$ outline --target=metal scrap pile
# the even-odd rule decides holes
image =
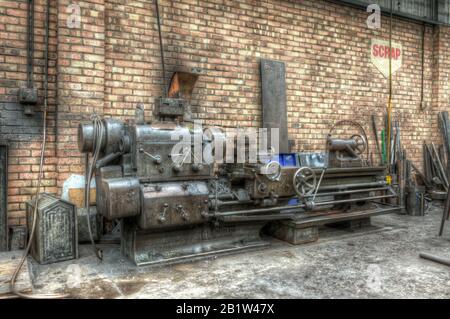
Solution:
[[[441,112],[438,116],[439,125],[442,136],[443,144],[437,146],[433,143],[423,145],[423,183],[427,186],[427,191],[433,199],[444,199],[447,197],[447,193],[449,189],[449,183],[450,163],[448,159],[450,158],[450,126],[448,112]]]
[[[424,207],[427,201],[436,200],[444,200],[448,197],[450,185],[449,181],[450,177],[450,125],[448,112],[440,112],[438,115],[439,128],[442,135],[443,144],[428,143],[424,143],[423,148],[423,171],[418,168],[404,156],[403,163],[403,172],[398,185],[402,186],[402,182],[404,182],[404,186],[406,209],[409,214],[416,215],[417,209],[414,207],[418,207],[418,215],[422,215]],[[410,173],[415,172],[414,176]]]

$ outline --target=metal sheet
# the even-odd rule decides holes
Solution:
[[[280,138],[279,145],[279,153],[289,153],[288,141],[287,118],[286,88],[285,75],[285,66],[284,62],[262,59],[261,62],[262,99],[263,128],[268,128],[268,137],[270,143],[270,128],[279,128],[279,134]]]
[[[8,150],[6,145],[0,143],[0,251],[6,251],[8,247],[7,220],[7,166]]]

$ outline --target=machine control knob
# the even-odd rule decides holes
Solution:
[[[315,202],[313,201],[306,201],[305,204],[305,209],[309,211],[313,210],[315,207]]]
[[[145,151],[144,148],[141,147],[139,150],[140,153],[142,153],[151,158],[156,165],[160,165],[162,163],[162,159],[160,155],[153,155]]]
[[[164,223],[166,220],[166,216],[167,210],[169,206],[169,204],[168,203],[164,203],[163,208],[164,209],[160,212],[159,219],[158,217],[159,222]]]

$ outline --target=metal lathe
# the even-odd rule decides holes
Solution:
[[[369,165],[367,158],[368,140],[363,128],[358,123],[341,121],[336,124],[325,139],[325,148],[323,153],[269,154],[268,160],[255,163],[238,163],[196,162],[174,159],[173,149],[176,143],[172,137],[174,132],[183,131],[195,134],[190,124],[191,118],[189,105],[184,98],[160,98],[157,110],[158,121],[151,124],[145,123],[142,115],[133,121],[105,119],[79,125],[79,150],[84,153],[92,153],[96,159],[95,168],[97,210],[107,221],[119,221],[121,225],[121,249],[123,254],[139,265],[168,263],[265,246],[271,242],[265,236],[271,236],[295,244],[318,240],[318,226],[348,221],[363,221],[372,216],[398,211],[399,207],[391,203],[398,196],[387,180],[385,167]],[[360,132],[340,139],[336,132],[347,124]],[[215,142],[216,135],[202,141],[203,148]],[[194,141],[188,148],[194,148]]]

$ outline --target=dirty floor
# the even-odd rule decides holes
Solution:
[[[329,229],[321,231],[319,242],[297,246],[274,240],[270,247],[191,263],[156,268],[152,267],[137,268],[120,255],[119,246],[103,247],[105,256],[100,265],[89,246],[81,246],[79,260],[44,266],[31,262],[35,291],[44,293],[65,291],[75,298],[450,298],[450,268],[419,258],[419,252],[427,252],[450,258],[450,221],[442,238],[437,237],[438,226],[441,218],[442,207],[436,204],[425,218],[392,214],[373,218],[371,227],[356,231]]]

